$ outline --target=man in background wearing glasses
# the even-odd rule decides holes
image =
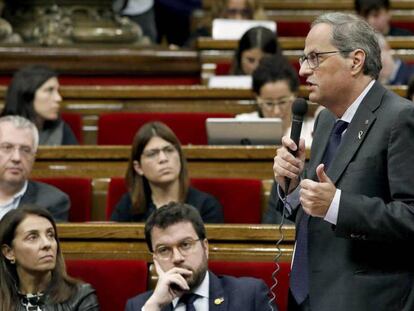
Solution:
[[[236,278],[228,276],[217,276],[208,270],[208,244],[204,224],[198,211],[190,205],[173,202],[154,211],[148,219],[145,226],[145,236],[148,247],[152,254],[158,277],[156,289],[139,295],[127,301],[126,311],[137,311],[142,310],[149,311],[162,310],[203,311],[213,310],[232,311],[262,311],[271,310],[268,299],[268,289],[264,282],[253,278]],[[273,310],[278,310],[272,304]]]
[[[64,193],[58,189],[50,185],[44,183],[28,180],[30,174],[32,170],[38,145],[39,139],[38,131],[36,127],[31,121],[19,116],[6,116],[0,118],[0,219],[10,210],[18,208],[18,206],[29,203],[44,207],[52,214],[56,221],[67,221],[70,205],[69,197]]]
[[[414,257],[410,249],[414,236],[414,180],[412,172],[414,160],[414,105],[385,88],[377,81],[381,66],[381,53],[374,30],[363,20],[353,15],[340,13],[329,13],[319,17],[313,22],[305,42],[304,54],[300,60],[300,75],[306,78],[310,101],[315,102],[327,108],[321,111],[316,120],[309,164],[304,172],[305,142],[301,140],[298,147],[289,137],[284,137],[274,160],[274,176],[279,185],[279,210],[285,206],[288,219],[296,220],[296,242],[290,279],[289,311],[303,310],[322,311],[365,311],[414,310]],[[291,179],[289,189],[284,189],[286,177]],[[298,150],[295,158],[288,150]]]

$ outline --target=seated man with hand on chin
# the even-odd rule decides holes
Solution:
[[[270,306],[268,296],[268,289],[263,281],[249,277],[237,278],[229,276],[217,276],[208,270],[208,244],[204,224],[198,211],[190,205],[172,202],[155,210],[148,219],[145,226],[145,235],[147,244],[153,255],[154,262],[159,278],[155,290],[146,292],[128,300],[125,311],[143,310],[147,311],[158,310],[169,310],[194,311],[198,310],[245,311],[255,311],[278,310],[274,305]]]

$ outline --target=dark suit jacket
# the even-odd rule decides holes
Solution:
[[[29,180],[27,189],[22,198],[19,205],[28,204],[35,204],[45,208],[50,212],[56,221],[68,221],[69,212],[70,206],[70,200],[67,194],[63,192],[55,187],[41,182],[33,181]]]
[[[209,194],[192,187],[189,187],[185,203],[195,207],[199,211],[204,223],[223,223],[224,219],[223,208],[216,198]],[[128,222],[145,222],[148,217],[155,211],[156,207],[152,201],[151,195],[147,193],[147,204],[145,212],[140,214],[132,214],[132,203],[130,193],[125,193],[121,198],[114,210],[111,216],[111,221]]]
[[[413,76],[414,72],[414,66],[413,66],[402,61],[401,61],[396,75],[393,80],[389,81],[389,83],[387,84],[394,85],[407,85],[411,77]]]
[[[335,156],[326,173],[341,191],[338,217],[336,227],[321,218],[310,217],[308,230],[309,234],[310,299],[311,309],[319,311],[392,311],[405,311],[414,310],[414,257],[411,250],[414,237],[414,180],[413,176],[414,150],[414,105],[386,89],[376,82],[360,105],[344,136]],[[316,124],[307,177],[317,181],[316,168],[321,162],[335,118],[327,109],[320,113]],[[303,214],[303,210],[299,208],[296,215],[297,224]]]
[[[210,281],[209,290],[210,288],[209,299],[209,311],[264,311],[271,310],[268,303],[268,289],[263,281],[253,278],[247,277],[237,278],[229,276],[217,276],[211,272],[209,272]],[[125,311],[135,311],[140,310],[148,299],[152,294],[152,290],[128,300]],[[215,304],[214,301],[218,298],[224,298],[223,302],[220,304]],[[169,311],[173,308],[169,305],[163,308],[163,311]],[[277,311],[277,307],[273,306],[273,310]]]

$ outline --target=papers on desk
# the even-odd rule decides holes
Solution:
[[[208,85],[209,88],[230,88],[251,89],[252,87],[252,77],[247,75],[235,76],[227,75],[225,76],[213,76],[209,78]]]
[[[212,38],[218,40],[239,40],[246,31],[253,27],[262,26],[267,28],[271,30],[276,33],[276,24],[274,21],[256,20],[244,20],[222,19],[214,19],[212,27]]]

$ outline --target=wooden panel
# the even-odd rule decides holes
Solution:
[[[197,41],[197,48],[200,50],[234,50],[237,48],[238,40],[217,40],[207,37],[200,37]],[[280,44],[283,50],[303,50],[305,43],[305,37],[278,37],[278,41]],[[386,39],[390,45],[391,48],[396,49],[414,49],[414,37],[408,36],[410,37],[386,37]]]
[[[89,223],[87,224],[58,224],[58,231],[65,259],[102,259],[106,258],[115,259],[141,259],[150,261],[151,257],[147,249],[144,237],[144,224]],[[210,244],[209,251],[211,260],[238,261],[273,261],[277,253],[276,242],[281,236],[277,226],[263,225],[206,225],[207,235]],[[283,231],[284,239],[280,246],[282,253],[281,261],[290,261],[293,252],[294,236],[294,227],[286,226]]]
[[[102,178],[116,176],[124,176],[129,156],[130,146],[72,146],[52,147],[40,146],[38,152],[32,175],[36,177],[74,176],[96,178]],[[266,179],[272,179],[272,172],[273,158],[275,154],[275,146],[184,146],[183,150],[189,164],[190,173],[192,177],[240,177]]]
[[[262,6],[265,10],[297,9],[298,10],[304,9],[311,10],[353,10],[354,6],[354,2],[351,0],[341,0],[337,1],[329,0],[277,0],[279,1],[271,0],[261,0],[260,2]],[[390,2],[393,9],[414,9],[414,2],[405,0],[394,0]],[[203,9],[210,9],[213,1],[216,0],[203,0]]]
[[[142,76],[148,75],[165,76],[179,76],[183,75],[188,76],[199,76],[200,69],[197,52],[190,50],[184,50],[176,51],[154,47],[155,48],[134,48],[130,46],[106,46],[98,47],[94,46],[46,47],[24,46],[4,46],[0,47],[0,57],[2,61],[0,64],[0,74],[8,74],[12,73],[24,65],[35,63],[39,63],[46,64],[64,74],[105,75],[123,75],[132,74]]]

